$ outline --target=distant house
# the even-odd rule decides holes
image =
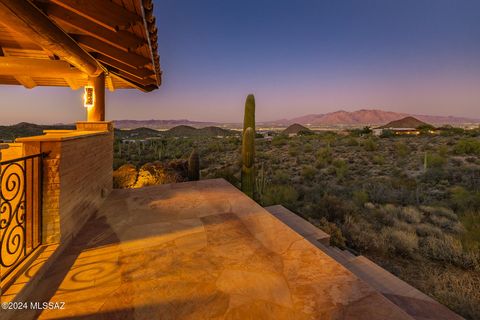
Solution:
[[[435,128],[427,123],[419,120],[413,117],[409,116],[398,120],[392,121],[382,126],[372,129],[374,135],[379,136],[386,132],[390,132],[395,135],[418,135],[422,132],[423,128],[427,128],[430,133],[435,133]]]

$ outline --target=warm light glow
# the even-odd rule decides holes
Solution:
[[[89,107],[93,107],[94,105],[95,98],[94,89],[92,86],[86,86],[84,90],[84,107],[88,108]]]

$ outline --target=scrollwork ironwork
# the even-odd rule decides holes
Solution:
[[[42,155],[36,155],[3,162],[0,163],[0,265],[2,269],[1,278],[2,280],[8,276],[15,268],[19,264],[40,244],[40,231],[41,222],[40,218],[41,184],[41,171]]]

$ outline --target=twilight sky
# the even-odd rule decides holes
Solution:
[[[480,0],[200,0],[155,0],[157,21],[159,28],[159,48],[165,84],[158,90],[147,94],[132,90],[121,90],[107,94],[107,116],[108,120],[123,119],[181,119],[235,122],[242,121],[244,99],[249,92],[255,93],[257,102],[257,119],[261,121],[295,117],[311,113],[325,113],[341,109],[351,111],[363,108],[374,108],[407,113],[463,116],[480,118]],[[41,123],[71,123],[85,118],[85,111],[82,105],[82,90],[72,91],[67,88],[36,88],[30,91],[21,87],[0,85],[0,124],[10,124],[22,121]]]

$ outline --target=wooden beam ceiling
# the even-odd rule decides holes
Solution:
[[[55,77],[72,78],[87,77],[81,71],[71,66],[68,62],[60,60],[37,59],[31,58],[5,57],[0,57],[0,75],[15,76],[45,77]]]
[[[115,90],[115,86],[123,86],[118,80],[144,91],[150,91],[158,88],[155,63],[150,57],[146,57],[133,51],[145,46],[156,51],[156,31],[155,20],[151,11],[147,12],[147,40],[133,33],[134,29],[124,30],[139,24],[143,29],[144,23],[143,17],[109,0],[0,0],[0,20],[6,27],[7,36],[2,38],[2,44],[11,38],[15,43],[20,39],[30,40],[26,43],[40,46],[30,48],[45,53],[45,57],[16,56],[3,53],[0,46],[0,75],[11,76],[26,87],[31,88],[37,85],[33,79],[48,78],[62,78],[73,90],[77,90],[84,81],[87,75],[93,76],[107,70],[111,74],[105,78],[108,90]],[[28,49],[23,45],[7,46],[6,50]],[[144,4],[148,10],[149,1],[143,0]],[[154,47],[149,44],[153,37]]]
[[[34,4],[29,1],[7,0],[0,0],[0,21],[9,28],[13,28],[17,32],[28,37],[41,47],[53,53],[59,57],[77,67],[77,68],[91,76],[95,76],[104,71],[97,61],[83,49],[69,36],[55,24],[39,9]]]
[[[130,80],[118,75],[114,72],[111,72],[110,74],[111,76],[121,80],[121,81],[125,82],[134,87],[140,90],[145,92],[149,92],[154,90],[158,88],[156,84],[154,85],[143,85],[138,83],[134,81],[130,81]]]
[[[106,65],[109,70],[118,71],[120,70],[127,73],[132,75],[140,79],[144,79],[155,74],[152,70],[145,68],[134,68],[128,65],[122,63],[118,61],[98,53],[91,54],[99,61],[105,65]]]
[[[127,52],[141,46],[146,45],[146,41],[125,30],[113,31],[67,9],[58,5],[51,3],[40,4],[41,9],[50,17],[62,26],[68,26],[88,35],[96,38]]]
[[[113,31],[125,29],[135,24],[142,22],[142,17],[109,0],[49,0],[52,2],[84,17]]]
[[[82,35],[72,35],[77,42],[84,48],[90,52],[97,52],[102,54],[110,58],[135,68],[139,66],[144,66],[151,63],[151,59],[145,57],[131,52],[126,52],[108,44],[96,38],[90,36]]]

